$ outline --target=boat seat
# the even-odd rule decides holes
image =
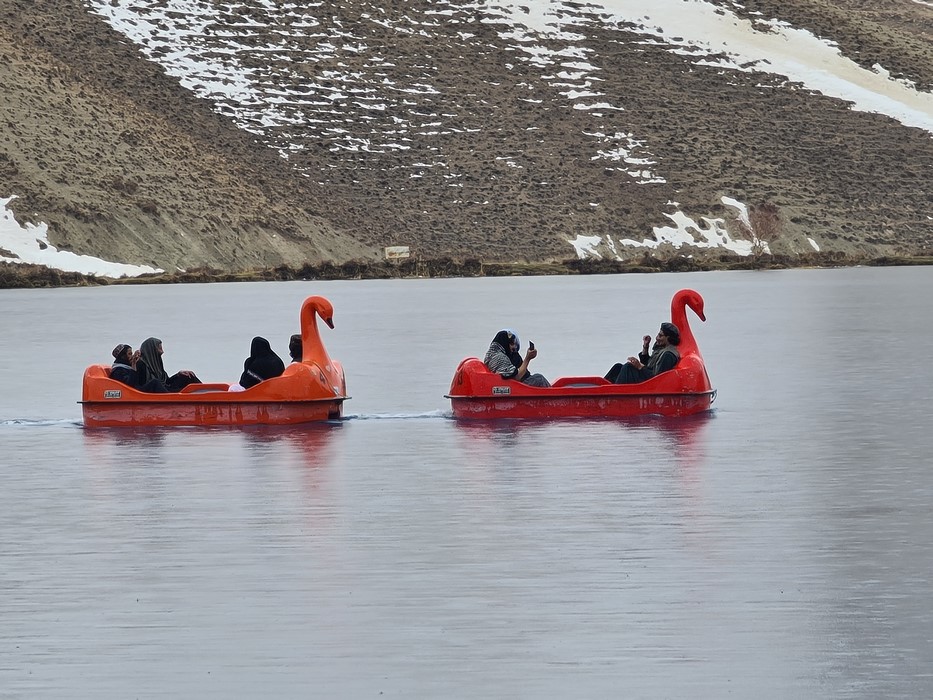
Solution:
[[[180,393],[184,394],[218,392],[227,392],[229,389],[229,384],[223,383],[193,383],[195,384],[190,384],[181,389]]]
[[[85,372],[86,378],[110,378],[111,366],[103,364],[96,364],[88,366]]]
[[[556,380],[551,386],[554,387],[584,387],[610,385],[611,383],[603,377],[594,376],[588,377],[562,377]]]

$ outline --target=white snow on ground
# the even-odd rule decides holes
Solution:
[[[717,248],[731,251],[739,255],[747,256],[755,252],[771,253],[768,243],[755,238],[751,240],[733,239],[729,233],[724,219],[703,217],[700,223],[678,210],[663,215],[672,221],[672,226],[653,227],[654,238],[639,240],[626,238],[616,239],[626,252],[637,254],[645,250],[654,250],[666,244],[678,249],[688,245],[694,248]],[[569,241],[579,258],[603,258],[597,248],[604,243],[617,260],[625,260],[625,253],[619,252],[611,237],[577,235],[575,239]],[[721,197],[723,204],[736,210],[735,218],[750,227],[747,205],[728,197]],[[808,239],[817,252],[819,248],[813,239]]]
[[[97,258],[59,250],[48,242],[46,225],[19,224],[8,207],[14,196],[0,199],[0,261],[35,264],[63,271],[115,278],[159,272],[163,270],[145,266],[137,266],[110,262]]]
[[[754,70],[780,75],[817,92],[851,102],[854,110],[886,114],[906,125],[933,132],[933,94],[918,91],[910,84],[895,80],[880,66],[868,71],[842,55],[836,45],[782,22],[763,21],[766,31],[758,30],[750,21],[738,18],[735,14],[701,0],[603,0],[586,6],[606,10],[609,22],[626,22],[626,28],[645,35],[675,50],[679,47],[689,48],[691,56],[716,56],[716,61],[698,60],[700,64],[717,65],[725,70],[746,71]],[[559,0],[537,0],[537,2],[491,3],[510,13],[513,20],[549,37],[573,38],[572,28]],[[725,54],[727,58],[723,61],[718,54]]]

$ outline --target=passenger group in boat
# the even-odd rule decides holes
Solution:
[[[115,380],[141,391],[149,393],[163,393],[169,391],[160,381],[154,378],[144,383],[140,383],[140,376],[136,368],[140,357],[140,350],[134,352],[131,346],[120,342],[113,350],[112,354],[115,360],[111,368],[110,377]]]

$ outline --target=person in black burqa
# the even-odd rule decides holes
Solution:
[[[151,393],[163,393],[169,391],[159,379],[154,378],[140,385],[140,377],[136,368],[140,355],[139,351],[134,352],[130,345],[120,343],[113,349],[112,354],[115,359],[110,372],[110,378],[144,392]]]
[[[136,369],[141,383],[145,384],[153,379],[159,380],[169,392],[178,392],[186,386],[193,383],[201,383],[200,379],[190,370],[183,370],[169,376],[164,368],[162,357],[163,352],[162,341],[151,336],[143,342],[140,348],[140,356],[136,364]]]
[[[289,354],[292,362],[302,362],[303,351],[302,338],[301,334],[294,334],[290,337],[289,346]]]
[[[680,356],[676,346],[680,344],[680,331],[673,323],[665,322],[661,326],[649,357],[648,350],[651,337],[647,335],[643,337],[643,348],[638,357],[629,357],[626,364],[616,363],[605,376],[608,381],[618,384],[640,383],[671,369],[679,362]]]
[[[269,341],[262,337],[254,337],[251,342],[250,355],[244,362],[244,370],[239,380],[239,385],[247,389],[267,379],[279,376],[284,372],[285,366],[282,360],[271,348]]]

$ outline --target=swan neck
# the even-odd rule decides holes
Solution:
[[[323,367],[330,364],[330,359],[322,343],[317,324],[317,314],[315,308],[309,308],[302,323],[302,363],[316,363]]]

